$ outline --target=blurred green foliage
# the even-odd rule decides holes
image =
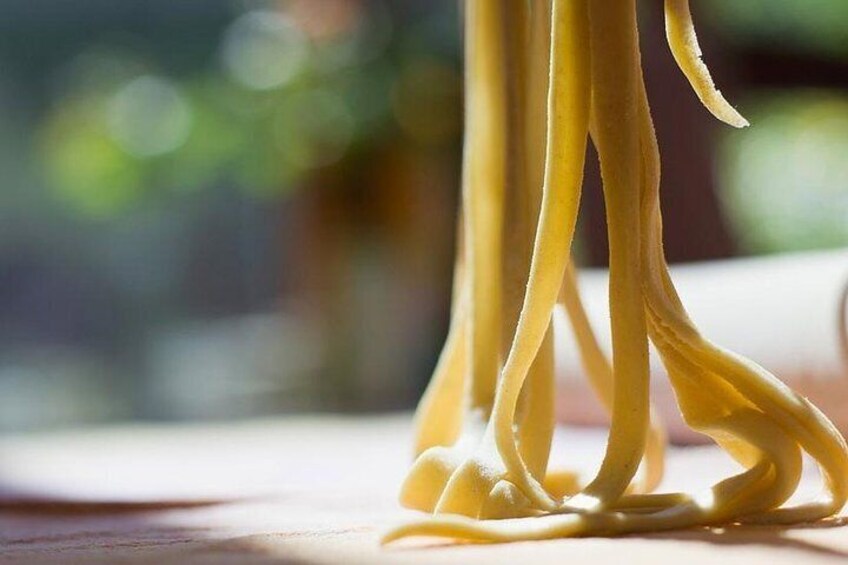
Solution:
[[[848,245],[848,141],[848,97],[841,93],[822,91],[793,91],[787,92],[762,93],[746,105],[746,114],[754,126],[744,131],[727,134],[719,148],[722,195],[739,241],[746,251],[764,253],[844,246]]]
[[[455,3],[438,3],[406,19],[390,12],[389,3],[346,0],[290,1],[277,12],[263,8],[243,11],[221,35],[217,52],[209,53],[209,64],[180,76],[165,71],[165,61],[142,55],[153,51],[100,44],[76,56],[68,66],[66,83],[40,128],[42,161],[52,187],[76,210],[95,216],[115,214],[155,195],[198,190],[226,182],[259,197],[284,195],[318,169],[352,157],[375,142],[389,143],[397,136],[420,143],[437,143],[458,137],[460,89]],[[742,246],[752,253],[848,244],[848,206],[845,202],[848,146],[848,100],[841,92],[759,93],[750,96],[744,106],[755,127],[726,135],[718,145],[719,189]],[[848,0],[710,0],[695,4],[713,22],[713,29],[732,42],[770,51],[791,50],[827,57],[848,58]]]
[[[719,192],[740,246],[748,253],[769,253],[843,246],[848,245],[848,138],[848,95],[842,90],[812,90],[799,85],[794,88],[752,91],[742,103],[753,127],[740,132],[725,133],[718,145]],[[716,32],[739,49],[749,48],[771,54],[791,53],[817,60],[848,61],[848,0],[707,0],[696,4],[710,18]]]
[[[810,53],[838,57],[848,56],[848,1],[844,0],[703,0],[695,6],[713,19],[714,27],[723,33],[724,37],[739,43],[758,44],[770,51],[778,50]]]
[[[69,65],[67,82],[41,127],[41,152],[50,184],[75,209],[95,216],[120,212],[145,197],[168,191],[189,191],[225,181],[259,196],[282,195],[315,169],[328,166],[392,134],[398,107],[392,96],[407,67],[413,68],[424,60],[437,60],[442,84],[458,84],[456,42],[434,41],[456,17],[450,10],[432,10],[434,17],[408,22],[409,29],[394,30],[403,21],[391,17],[382,2],[326,2],[315,4],[292,2],[293,10],[250,9],[237,17],[222,35],[218,52],[210,55],[211,64],[189,76],[168,76],[160,62],[141,56],[142,49],[130,50],[101,45],[82,53]],[[457,104],[458,96],[440,103]]]

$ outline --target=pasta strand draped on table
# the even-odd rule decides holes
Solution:
[[[466,0],[466,142],[464,150],[463,192],[450,331],[436,369],[416,415],[415,462],[401,490],[401,504],[433,515],[389,530],[383,541],[418,535],[496,542],[588,535],[611,535],[736,522],[790,523],[820,519],[841,510],[848,496],[848,453],[844,439],[821,412],[763,368],[717,346],[700,335],[678,297],[664,257],[659,192],[659,152],[642,72],[635,0]],[[597,476],[582,486],[573,472],[547,469],[553,431],[552,314],[557,303],[564,305],[592,388],[611,417],[607,448]],[[743,469],[701,493],[652,493],[662,478],[665,435],[649,404],[648,340],[660,353],[686,424],[716,441]],[[598,345],[581,304],[571,253],[589,139],[599,154],[609,236],[612,360],[607,359]],[[703,105],[717,118],[736,128],[749,125],[717,90],[700,53],[687,0],[665,0],[666,33],[672,54]],[[826,490],[819,500],[784,508],[800,481],[803,451],[818,463]]]

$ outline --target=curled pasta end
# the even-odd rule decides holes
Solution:
[[[715,85],[708,68],[702,59],[702,55],[695,31],[688,0],[665,0],[666,32],[668,43],[675,60],[704,106],[720,121],[737,128],[743,128],[751,125],[725,98]]]

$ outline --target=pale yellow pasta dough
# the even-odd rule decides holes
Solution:
[[[415,461],[401,489],[401,504],[431,515],[388,531],[383,541],[418,535],[496,542],[588,535],[609,535],[737,522],[790,523],[820,519],[841,510],[848,495],[848,452],[843,438],[822,413],[757,364],[718,347],[700,335],[678,298],[664,258],[659,200],[659,153],[642,73],[635,0],[465,0],[466,114],[462,199],[450,330],[436,370],[416,413]],[[572,472],[547,468],[554,429],[552,313],[557,303],[564,305],[592,387],[611,417],[608,442],[600,470],[585,484]],[[648,340],[661,355],[686,424],[711,438],[739,463],[741,471],[701,493],[654,493],[663,473],[665,436],[649,405]],[[609,237],[612,360],[607,359],[598,346],[582,306],[570,257],[589,139],[599,154]],[[687,0],[665,0],[666,31],[671,52],[699,99],[718,119],[738,128],[749,124],[718,92],[701,57]],[[803,451],[818,463],[825,488],[820,499],[792,507],[784,506],[800,481]]]

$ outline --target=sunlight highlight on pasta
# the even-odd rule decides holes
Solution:
[[[820,411],[763,368],[706,340],[689,318],[669,274],[662,246],[659,151],[642,71],[635,0],[465,0],[466,110],[463,186],[450,330],[432,379],[416,413],[415,461],[401,489],[401,504],[431,515],[386,532],[384,542],[411,536],[435,536],[460,540],[499,542],[593,535],[610,535],[732,523],[793,523],[821,519],[840,511],[848,496],[848,453],[844,439]],[[565,308],[591,387],[611,418],[606,450],[598,473],[584,485],[571,470],[548,468],[554,428],[552,312],[558,303]],[[683,419],[693,429],[710,437],[738,463],[742,471],[701,492],[653,493],[663,475],[665,434],[650,405],[648,342],[653,343],[667,370]],[[609,237],[611,360],[600,349],[582,306],[571,251],[579,205],[587,146],[591,140],[599,155]],[[738,128],[749,124],[718,92],[700,53],[687,0],[665,0],[666,33],[671,52],[701,102],[717,119]],[[803,452],[819,465],[825,490],[819,499],[791,507],[784,506],[800,482]]]

